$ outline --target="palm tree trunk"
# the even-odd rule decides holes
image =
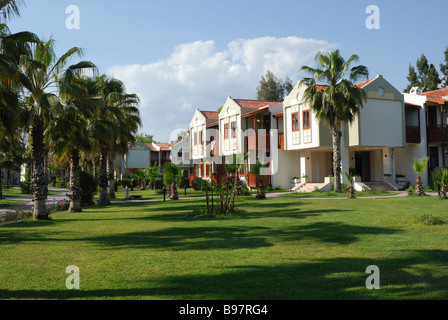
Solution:
[[[33,119],[32,136],[32,144],[33,166],[34,170],[33,183],[33,199],[34,203],[33,220],[48,220],[48,211],[46,206],[47,192],[47,178],[45,174],[44,163],[45,163],[44,159],[45,155],[43,132],[44,131],[42,119],[36,117]]]
[[[334,188],[335,192],[342,192],[341,187],[341,139],[340,124],[335,124],[331,129],[332,134],[333,154],[333,170],[335,179],[335,183]]]
[[[100,154],[100,173],[99,182],[100,192],[99,205],[109,205],[110,201],[108,193],[108,183],[107,162],[107,153],[108,153],[106,149],[101,149]]]
[[[81,196],[80,189],[81,191],[80,182],[80,174],[79,161],[80,159],[78,150],[72,149],[70,153],[70,181],[69,202],[70,200],[68,212],[73,213],[78,212],[82,212],[81,203]]]
[[[112,153],[109,150],[107,158],[108,159],[107,164],[107,168],[109,183],[109,198],[111,199],[115,199],[116,197],[114,189],[114,170],[113,163],[114,157]]]
[[[418,173],[417,177],[415,189],[415,195],[420,196],[422,196],[426,193],[424,193],[422,184],[420,175]]]
[[[177,181],[173,180],[170,190],[170,196],[171,200],[178,200],[178,196],[176,182]]]
[[[440,190],[440,195],[442,199],[447,199],[447,197],[446,186],[442,184],[441,191]]]

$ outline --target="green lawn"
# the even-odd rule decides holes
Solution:
[[[154,190],[146,188],[145,190],[141,190],[139,187],[135,187],[133,191],[129,190],[129,196],[136,195],[141,195],[143,198],[143,200],[159,199],[163,199],[163,190]],[[201,191],[196,191],[191,188],[187,188],[187,193],[185,196],[185,189],[178,189],[178,194],[179,198],[201,197],[205,197],[205,192]],[[121,201],[126,200],[126,195],[124,189],[120,187],[116,193],[116,199],[111,199],[111,201]],[[99,192],[94,197],[95,201],[99,199]],[[168,191],[166,194],[166,198],[169,199]]]
[[[191,218],[185,216],[204,200],[183,200],[179,201],[113,204],[107,207],[94,207],[77,214],[60,213],[53,216],[53,221],[39,222],[27,221],[0,227],[0,299],[268,299],[448,299],[448,225],[428,226],[413,224],[413,218],[423,214],[435,214],[448,219],[447,202],[434,197],[412,197],[381,199],[333,200],[277,199],[258,200],[246,197],[238,203],[239,213],[232,217],[213,217]],[[75,265],[80,268],[81,290],[71,291],[66,289],[66,266]],[[364,283],[369,275],[364,272],[371,265],[377,265],[381,272],[381,290],[367,290]]]

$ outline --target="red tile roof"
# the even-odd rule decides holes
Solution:
[[[362,88],[374,80],[375,79],[370,79],[368,80],[354,84],[356,86]],[[320,85],[316,84],[316,87],[317,91],[321,91],[326,89],[327,87],[328,89],[328,85]]]
[[[219,117],[219,112],[215,111],[199,111],[208,119],[218,119]]]
[[[425,95],[439,97],[448,96],[448,88],[444,88],[444,89],[435,90],[427,92],[422,93],[421,95]]]
[[[375,79],[371,79],[361,82],[355,84],[355,86],[357,86],[361,88],[362,88],[374,80]]]
[[[161,151],[170,151],[170,144],[168,143],[154,143],[156,145],[160,148]],[[150,151],[159,152],[153,145],[153,143],[146,143],[144,144],[149,147],[152,150]],[[171,144],[174,145],[176,144]]]
[[[281,101],[264,101],[256,100],[238,99],[232,99],[242,107],[245,108],[249,108],[258,109],[269,105],[273,105],[278,104],[283,102]]]

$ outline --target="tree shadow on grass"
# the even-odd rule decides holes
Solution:
[[[225,249],[229,250],[236,249],[247,249],[273,246],[263,237],[258,235],[260,231],[264,231],[268,228],[256,227],[193,227],[191,228],[171,228],[158,231],[148,232],[136,232],[121,234],[115,234],[108,236],[102,236],[83,239],[101,245],[106,249],[148,248],[178,251],[193,250],[208,250]]]
[[[448,250],[420,250],[419,251],[397,252],[398,256],[390,259],[337,258],[308,262],[299,262],[272,266],[244,265],[218,270],[211,270],[207,273],[174,275],[137,281],[115,282],[110,285],[117,289],[90,289],[89,284],[81,281],[81,290],[12,290],[0,289],[0,299],[161,299],[258,300],[302,300],[313,299],[320,300],[337,299],[448,299],[448,292],[445,287],[448,280],[447,264]],[[380,270],[380,290],[368,290],[365,285],[368,276],[365,272],[369,265],[377,265]],[[65,279],[60,278],[65,284]]]
[[[268,231],[268,235],[280,241],[291,241],[314,240],[325,243],[331,243],[345,245],[358,241],[360,237],[367,235],[386,235],[395,234],[402,231],[398,229],[374,227],[351,225],[338,222],[317,222],[312,224],[294,226],[294,227]]]

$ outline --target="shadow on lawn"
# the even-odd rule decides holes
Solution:
[[[445,287],[448,280],[447,264],[448,260],[448,250],[422,250],[420,251],[399,252],[399,256],[391,259],[378,260],[357,258],[336,258],[313,262],[293,263],[274,266],[259,266],[249,265],[219,270],[215,274],[181,275],[169,276],[162,279],[151,279],[135,282],[117,283],[112,281],[111,286],[122,286],[117,289],[88,289],[90,284],[81,282],[81,290],[0,290],[0,299],[160,299],[199,299],[240,300],[288,300],[313,299],[448,299],[448,292]],[[380,290],[369,290],[364,286],[368,276],[365,272],[368,265],[377,265],[380,269]],[[65,278],[60,280],[65,283]]]

